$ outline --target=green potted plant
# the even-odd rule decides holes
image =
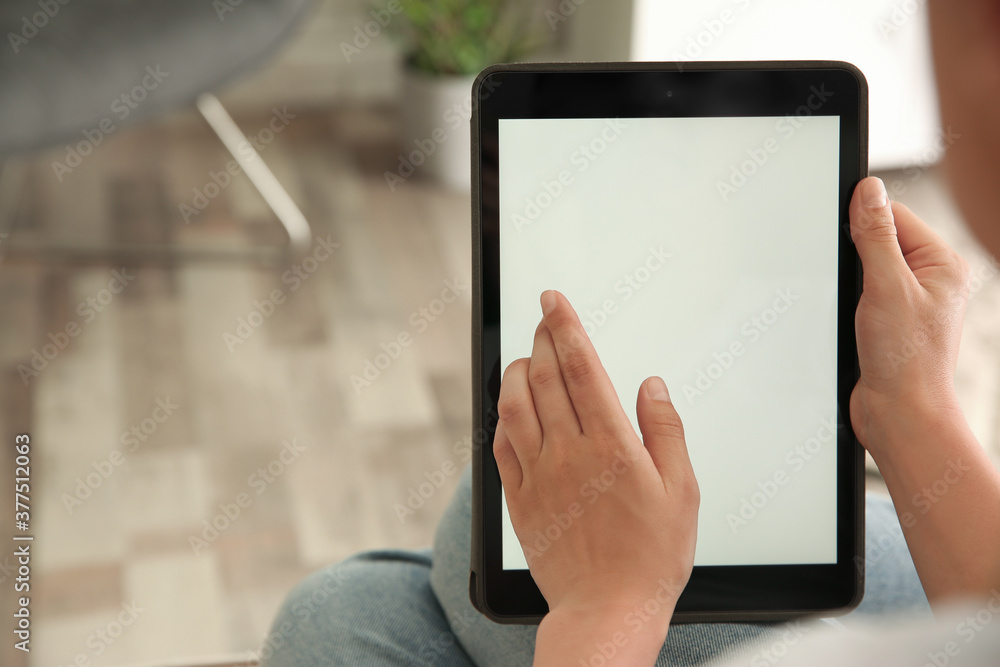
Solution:
[[[468,189],[470,185],[470,158],[469,119],[471,115],[471,87],[475,77],[483,68],[495,63],[520,61],[538,47],[542,40],[530,29],[534,5],[526,0],[400,0],[400,13],[392,25],[402,44],[405,59],[401,107],[405,146],[399,166],[399,174],[420,172],[454,189]]]

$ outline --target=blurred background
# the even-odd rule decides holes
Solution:
[[[250,664],[284,595],[303,575],[362,549],[426,546],[464,466],[471,429],[469,95],[473,75],[489,63],[519,60],[624,60],[845,59],[860,66],[871,88],[871,165],[894,197],[913,207],[970,261],[974,277],[957,378],[962,404],[980,441],[1000,462],[1000,339],[998,271],[965,231],[937,165],[960,135],[938,124],[922,3],[884,0],[798,3],[789,1],[548,0],[536,3],[496,0],[110,0],[6,2],[0,10],[0,425],[6,451],[20,432],[31,437],[31,654],[15,650],[11,636],[17,569],[12,547],[0,550],[2,665]],[[9,492],[2,492],[4,536],[17,534]],[[14,456],[4,456],[0,478],[14,479]]]

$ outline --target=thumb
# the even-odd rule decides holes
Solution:
[[[877,280],[890,279],[902,275],[901,271],[907,267],[899,242],[893,212],[883,183],[879,178],[869,177],[861,181],[855,189],[849,211],[851,226],[851,234],[856,246],[866,276]]]
[[[637,400],[637,418],[645,446],[654,464],[667,485],[680,483],[689,477],[693,478],[693,472],[687,450],[682,422],[670,398],[664,381],[656,375],[647,379],[640,388]]]

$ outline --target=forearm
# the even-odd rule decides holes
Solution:
[[[976,439],[954,401],[946,406],[925,405],[915,410],[891,410],[877,436],[878,442],[869,447],[890,492],[914,563],[929,601],[935,604],[957,595],[988,596],[993,589],[1000,589],[1000,475]]]
[[[576,667],[583,665],[630,666],[653,665],[665,640],[674,605],[661,605],[651,614],[640,608],[613,607],[599,614],[568,610],[551,611],[542,621],[537,632],[534,659],[534,667],[551,667],[561,665]]]

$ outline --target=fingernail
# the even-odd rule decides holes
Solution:
[[[653,400],[662,401],[670,403],[671,401],[667,388],[663,379],[657,376],[652,376],[647,382],[647,391]]]
[[[551,290],[546,290],[541,295],[541,304],[543,315],[547,315],[556,307],[556,298],[554,292]]]
[[[868,178],[862,185],[862,201],[866,207],[877,208],[885,207],[888,200],[884,184],[879,178]]]

